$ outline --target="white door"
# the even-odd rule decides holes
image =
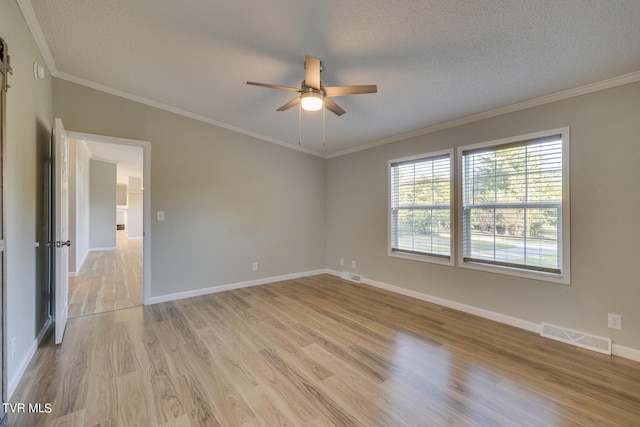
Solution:
[[[68,144],[67,136],[61,120],[56,118],[54,128],[53,158],[54,188],[54,240],[50,243],[55,246],[54,250],[55,268],[54,278],[55,300],[55,344],[60,344],[63,338],[68,316],[68,277],[69,269],[68,248],[70,244],[68,225],[69,221],[68,216]]]

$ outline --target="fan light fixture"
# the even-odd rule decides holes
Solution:
[[[333,101],[333,97],[337,97],[351,95],[377,93],[377,85],[358,85],[325,87],[322,84],[320,77],[322,69],[322,63],[318,57],[305,56],[305,75],[300,88],[249,81],[246,84],[276,89],[301,94],[284,105],[277,109],[277,111],[285,111],[295,106],[300,105],[302,110],[309,111],[318,111],[324,108],[337,116],[345,115],[345,111]]]
[[[323,98],[321,94],[316,92],[308,92],[301,94],[300,100],[302,109],[306,111],[319,111],[323,106]]]

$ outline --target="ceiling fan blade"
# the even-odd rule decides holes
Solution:
[[[263,83],[250,81],[246,81],[248,85],[252,85],[264,87],[293,92],[301,92],[301,89],[297,88],[290,87],[277,85]]]
[[[346,113],[346,111],[344,110],[339,106],[332,100],[328,98],[324,97],[324,102],[325,108],[332,112],[338,116],[340,116]]]
[[[277,109],[277,111],[284,111],[300,103],[300,97],[296,97],[291,101]]]
[[[305,61],[305,85],[312,88],[320,90],[320,78],[321,66],[320,59],[310,56],[306,56]]]
[[[324,87],[325,97],[333,97],[351,95],[373,93],[377,93],[377,85],[355,85],[351,86],[344,86]]]

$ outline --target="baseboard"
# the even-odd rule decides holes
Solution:
[[[361,283],[369,285],[395,293],[411,297],[428,302],[485,318],[532,332],[540,334],[542,330],[542,325],[522,319],[517,318],[461,303],[403,288],[363,277],[361,277]],[[612,343],[611,354],[613,355],[640,362],[640,349],[636,349]],[[339,277],[342,273],[327,268],[326,273]]]
[[[247,281],[198,289],[170,294],[150,297],[149,302],[150,305],[165,302],[216,293],[231,290],[266,284],[280,281],[289,280],[317,275],[326,273],[325,269],[317,270],[290,274]]]
[[[71,270],[68,274],[68,277],[77,277],[77,272],[71,272]]]
[[[85,251],[84,252],[80,261],[81,262],[77,262],[77,272],[81,271],[82,267],[88,256],[89,250]]]
[[[636,349],[619,345],[612,342],[612,354],[621,357],[639,362],[640,362],[640,349]]]
[[[88,252],[107,251],[115,250],[118,248],[115,246],[111,247],[106,247],[90,248],[89,247]]]
[[[15,372],[8,381],[7,388],[7,400],[10,401],[12,396],[20,382],[39,346],[52,324],[52,318],[50,315],[47,320],[39,332],[36,338],[33,342],[28,351]]]
[[[541,330],[541,325],[536,323],[480,308],[439,297],[438,297],[388,284],[363,277],[362,282],[369,285],[401,294],[449,308],[478,316],[539,334]]]

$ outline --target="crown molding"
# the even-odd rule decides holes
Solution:
[[[324,154],[300,146],[296,146],[286,142],[250,131],[207,117],[178,108],[116,89],[62,72],[57,71],[51,74],[57,78],[63,80],[116,96],[145,105],[199,121],[268,142],[277,145],[319,157],[325,158]]]
[[[340,151],[325,156],[325,158],[330,159],[400,141],[427,134],[494,117],[563,100],[611,88],[640,81],[640,71],[638,71],[620,76],[570,89],[502,107],[453,120],[436,124],[410,132],[404,133],[380,140],[364,144],[354,148]]]

